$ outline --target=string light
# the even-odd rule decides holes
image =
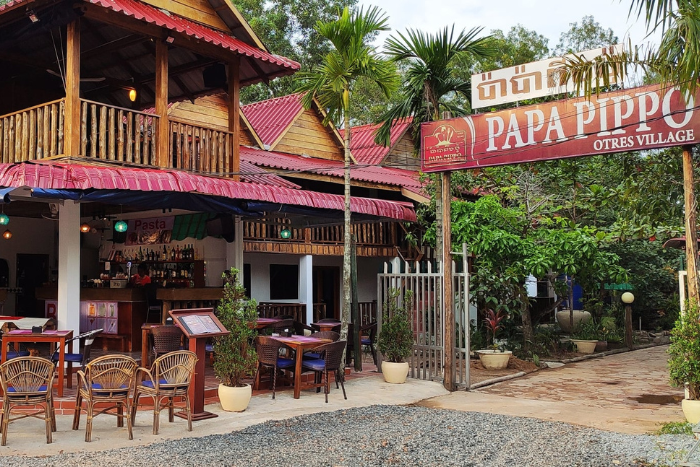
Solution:
[[[85,223],[82,223],[80,227],[80,232],[85,233],[86,233],[90,232],[91,228],[89,224]]]
[[[134,89],[130,89],[128,95],[131,102],[135,102],[137,97],[137,91]]]
[[[5,230],[2,235],[3,238],[7,240],[11,239],[12,237],[12,232],[9,230]]]

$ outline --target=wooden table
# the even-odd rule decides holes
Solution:
[[[271,338],[280,342],[293,349],[296,353],[294,382],[294,398],[298,400],[300,396],[303,352],[321,345],[332,342],[330,339],[325,339],[303,336],[292,336],[288,337],[274,336]]]
[[[320,331],[333,331],[334,328],[339,328],[341,325],[341,321],[336,321],[338,322],[315,322],[311,323],[311,326],[316,328]]]
[[[66,347],[66,341],[73,337],[73,330],[65,330],[46,331],[39,333],[26,332],[25,330],[15,330],[3,334],[2,341],[1,361],[5,362],[7,358],[7,346],[12,343],[17,352],[19,349],[19,344],[23,342],[29,342],[33,343],[40,342],[45,342],[58,345],[59,349],[58,374],[58,397],[63,397],[63,390],[64,370]],[[69,373],[70,377],[67,382],[67,387],[72,388],[72,363],[68,362]],[[73,349],[73,341],[68,342],[68,353],[72,353]]]

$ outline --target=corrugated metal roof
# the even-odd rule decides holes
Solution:
[[[193,22],[134,0],[85,0],[90,3],[98,5],[151,24],[181,33],[212,44],[262,61],[271,63],[290,70],[298,70],[301,66],[295,61],[263,51],[223,33]]]
[[[245,182],[276,186],[292,189],[300,189],[300,186],[277,175],[269,172],[245,160],[240,160],[240,167],[241,179]]]
[[[381,126],[378,124],[373,124],[351,127],[351,152],[358,164],[379,165],[409,127],[413,118],[409,118],[394,122],[391,131],[390,146],[386,147],[375,143],[374,141],[376,130]],[[342,135],[344,135],[344,130],[340,130]]]
[[[303,109],[301,102],[302,93],[288,95],[242,106],[241,109],[260,139],[267,148],[270,148],[293,122]]]
[[[116,167],[105,167],[71,164],[54,163],[41,163],[0,164],[0,187],[25,187],[50,189],[164,191],[193,193],[220,196],[232,199],[249,200],[344,211],[344,197],[340,195],[298,190],[281,187],[251,183],[238,182],[228,179],[203,176],[180,171],[156,169],[143,169]],[[411,203],[353,197],[351,201],[352,212],[407,221],[416,221],[416,216]]]
[[[268,167],[280,170],[286,170],[294,172],[305,172],[342,178],[344,174],[344,162],[299,156],[271,151],[267,151],[246,147],[241,147],[240,154],[241,160],[245,160],[261,167]],[[422,186],[417,172],[403,169],[378,166],[352,165],[351,170],[351,180],[360,181],[420,189]]]

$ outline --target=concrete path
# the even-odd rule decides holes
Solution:
[[[680,405],[683,394],[683,389],[669,387],[668,376],[666,346],[660,346],[569,364],[559,368],[545,370],[469,392],[457,392],[421,402],[422,406],[455,410],[493,413],[558,421],[624,433],[637,434],[653,432],[664,423],[674,421],[685,421]]]

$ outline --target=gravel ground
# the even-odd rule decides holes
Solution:
[[[556,422],[547,422],[533,419],[469,412],[460,412],[419,407],[374,406],[362,408],[308,415],[255,425],[238,432],[165,442],[144,446],[91,453],[76,453],[45,457],[0,457],[0,465],[23,466],[75,465],[86,466],[120,465],[131,466],[353,466],[405,465],[410,466],[602,466],[675,465],[693,443],[693,437],[685,435],[629,435],[613,433]]]

